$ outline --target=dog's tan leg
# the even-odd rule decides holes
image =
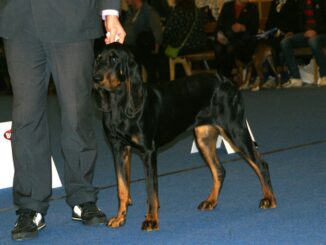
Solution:
[[[131,167],[131,147],[127,146],[129,147],[126,147],[126,151],[123,157],[124,163],[124,168],[126,176],[126,180],[128,193],[128,199],[127,206],[131,206],[132,205],[132,201],[130,189]]]
[[[264,209],[271,208],[275,208],[276,206],[276,199],[273,192],[270,178],[268,165],[265,161],[260,158],[262,157],[258,157],[259,153],[255,150],[255,155],[257,155],[256,159],[260,159],[259,160],[253,161],[252,159],[248,158],[247,157],[247,161],[252,168],[253,168],[257,175],[259,179],[262,186],[263,198],[260,202],[259,207]]]
[[[268,165],[261,157],[259,153],[256,149],[253,142],[250,137],[249,130],[245,127],[246,128],[238,128],[236,132],[231,133],[227,134],[224,129],[220,128],[221,135],[229,142],[233,149],[241,155],[245,159],[255,172],[258,177],[262,187],[263,197],[260,202],[259,207],[262,208],[276,208],[276,199],[274,195],[271,183]],[[237,135],[237,137],[232,137],[232,135]]]
[[[203,210],[211,210],[215,208],[217,204],[217,200],[222,186],[225,175],[225,171],[223,167],[220,163],[216,151],[216,142],[218,135],[218,129],[210,125],[205,125],[203,126],[199,126],[194,129],[196,141],[198,148],[201,153],[203,158],[210,168],[213,180],[213,185],[210,193],[207,199],[199,204],[198,209]]]
[[[148,231],[159,230],[159,222],[158,213],[159,205],[158,190],[157,167],[157,154],[156,150],[149,150],[145,153],[144,160],[145,173],[146,179],[147,201],[147,212],[146,217],[142,225],[141,229]]]
[[[114,228],[120,227],[125,224],[128,206],[132,204],[130,192],[130,171],[131,151],[131,147],[125,146],[122,152],[121,161],[120,156],[116,155],[115,163],[117,183],[118,190],[119,208],[117,213],[115,217],[110,218],[107,224],[107,226]]]

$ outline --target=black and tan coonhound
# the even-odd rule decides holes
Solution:
[[[199,204],[198,209],[203,210],[211,210],[216,207],[225,175],[225,170],[219,160],[216,151],[216,139],[221,134],[231,145],[248,163],[256,173],[262,186],[263,197],[259,204],[259,208],[276,208],[276,201],[272,188],[268,166],[257,151],[248,131],[244,110],[244,104],[240,93],[233,83],[218,75],[203,74],[186,77],[182,79],[156,85],[143,83],[140,77],[139,68],[133,56],[124,45],[113,43],[105,48],[96,58],[93,76],[97,105],[103,113],[103,120],[104,130],[113,152],[117,180],[119,207],[116,216],[108,220],[108,227],[118,227],[125,224],[128,206],[132,203],[130,192],[130,172],[131,148],[137,148],[144,162],[148,206],[145,220],[142,224],[142,230],[159,230],[158,210],[159,206],[157,170],[157,152],[158,148],[174,139],[181,133],[188,129],[193,128],[197,146],[203,158],[209,167],[213,178],[213,185],[208,198]]]

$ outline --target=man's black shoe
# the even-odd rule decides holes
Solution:
[[[83,224],[89,225],[106,224],[107,220],[106,215],[96,206],[95,202],[88,202],[78,205],[74,206],[73,210],[72,211],[72,219],[76,221],[82,221]]]
[[[42,214],[30,209],[20,209],[16,212],[19,216],[15,225],[12,231],[11,230],[12,238],[12,239],[17,241],[31,239],[38,235],[38,231],[46,226],[44,218]]]

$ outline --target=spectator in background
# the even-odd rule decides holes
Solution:
[[[271,29],[276,28],[278,29],[276,36],[286,35],[292,33],[292,34],[296,31],[297,27],[297,22],[298,4],[299,0],[273,0],[270,7],[266,24],[264,29],[267,31]]]
[[[318,81],[318,86],[326,86],[326,58],[322,49],[326,47],[326,2],[323,0],[298,0],[297,25],[299,29],[299,32],[293,35],[287,36],[281,41],[281,46],[284,56],[284,57],[289,69],[291,77],[288,82],[282,86],[286,88],[295,87],[301,87],[303,83],[300,76],[299,69],[294,53],[295,48],[310,47],[319,67],[320,78]]]
[[[186,40],[179,53],[180,54],[184,54],[200,52],[205,50],[208,48],[207,37],[204,28],[205,18],[204,14],[201,10],[196,7],[194,0],[177,0],[174,8],[172,12],[170,17],[167,22],[164,30],[163,35],[162,50],[168,45],[175,47],[180,47],[182,43]],[[186,39],[189,32],[191,32],[188,38]]]
[[[200,8],[208,7],[211,13],[212,18],[216,20],[218,19],[221,8],[225,2],[229,1],[231,0],[195,0],[196,6]]]
[[[247,1],[249,0],[236,0],[224,3],[217,23],[216,38],[216,43],[215,47],[217,68],[218,72],[227,77],[231,78],[231,72],[235,64],[235,58],[239,59],[242,63],[248,63],[251,59],[252,54],[254,50],[256,41],[255,35],[257,34],[259,26],[259,19],[258,10],[256,5]]]
[[[272,47],[275,65],[277,67],[283,67],[285,66],[283,57],[281,57],[281,50],[280,43],[283,38],[292,35],[298,31],[297,21],[298,5],[298,0],[273,0],[270,7],[265,28],[265,33],[270,33],[258,42],[261,43],[266,43]],[[275,79],[266,81],[263,85],[263,87],[267,88],[276,87]],[[285,71],[281,74],[285,75]]]
[[[161,19],[162,24],[165,25],[166,22],[169,17],[172,10],[172,7],[170,7],[167,0],[148,0],[147,2],[156,10],[159,15]]]
[[[127,0],[128,6],[128,10],[125,15],[124,19],[122,20],[122,24],[127,34],[125,40],[125,44],[129,46],[131,50],[134,54],[136,59],[139,64],[144,66],[146,70],[147,74],[147,78],[149,82],[157,82],[158,78],[157,77],[157,56],[162,40],[162,26],[161,22],[160,17],[156,11],[146,2],[142,0]]]
[[[176,48],[181,47],[178,55],[191,54],[201,52],[208,49],[208,43],[207,36],[204,30],[204,24],[207,19],[205,14],[204,9],[200,9],[196,7],[194,0],[176,0],[174,9],[171,13],[170,17],[167,21],[163,34],[161,62],[161,68],[160,73],[162,81],[169,81],[168,70],[168,58],[164,54],[165,48],[169,45]]]

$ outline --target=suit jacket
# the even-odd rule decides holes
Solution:
[[[31,32],[43,42],[71,42],[97,38],[101,36],[103,32],[103,26],[101,20],[101,11],[104,9],[111,9],[120,10],[120,0],[0,0],[0,36],[9,39],[26,39]]]
[[[270,7],[268,16],[267,21],[265,26],[265,30],[268,30],[273,28],[277,28],[284,33],[292,32],[297,34],[298,30],[298,0],[289,0],[287,1],[279,12],[277,10],[278,0],[273,0]]]
[[[234,1],[224,3],[222,8],[221,13],[217,22],[217,32],[222,31],[226,36],[230,40],[239,38],[244,37],[253,37],[257,34],[259,26],[259,17],[258,10],[257,6],[253,3],[247,3],[245,7],[241,12],[237,20],[235,14],[235,1]],[[242,33],[235,34],[232,30],[232,26],[234,23],[238,23],[242,24],[246,26],[246,31]]]

